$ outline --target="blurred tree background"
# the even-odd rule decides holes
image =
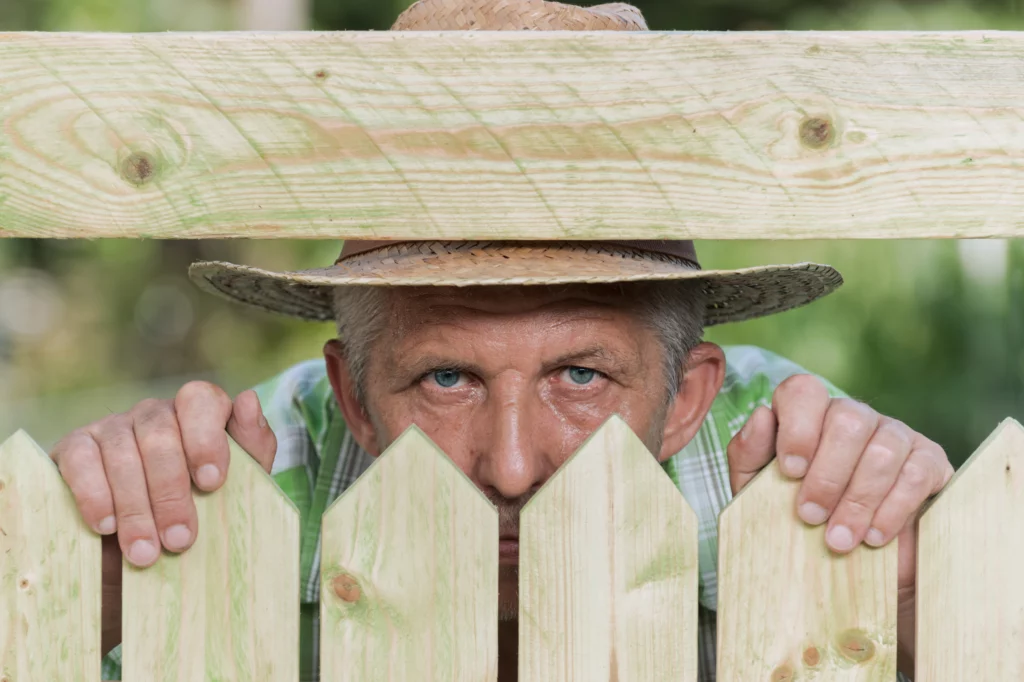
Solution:
[[[22,426],[47,446],[71,428],[127,407],[145,396],[169,397],[188,378],[207,378],[236,393],[298,361],[318,356],[332,326],[295,322],[249,311],[199,293],[186,280],[187,265],[196,259],[221,259],[280,269],[311,267],[332,262],[340,248],[337,242],[293,241],[92,241],[0,240],[0,439]],[[843,242],[707,242],[697,245],[705,268],[807,260],[834,264],[847,279],[839,293],[808,307],[766,319],[712,329],[708,337],[716,342],[757,344],[783,354],[940,442],[959,464],[1005,416],[1024,418],[1024,242],[988,241]],[[945,30],[990,29],[1024,30],[1024,0],[687,0],[640,0],[636,2],[654,30]],[[279,3],[299,0],[0,0],[0,30],[122,31],[219,30],[274,27],[252,25],[253,3]],[[409,0],[314,0],[300,7],[310,29],[385,30]]]

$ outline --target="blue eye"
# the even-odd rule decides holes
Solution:
[[[596,371],[592,369],[581,367],[570,367],[568,370],[569,377],[576,385],[585,385],[590,383],[596,375]]]
[[[435,381],[439,386],[447,388],[455,386],[461,377],[461,371],[450,369],[443,369],[432,372]]]

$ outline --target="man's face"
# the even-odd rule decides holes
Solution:
[[[661,453],[667,415],[672,411],[664,370],[663,351],[656,334],[637,317],[622,294],[591,287],[560,288],[518,287],[456,289],[423,287],[390,290],[384,331],[373,347],[365,373],[365,416],[345,414],[360,445],[378,455],[413,423],[423,430],[498,508],[500,521],[499,609],[503,618],[514,618],[517,610],[519,511],[530,498],[609,416],[619,414],[653,453]],[[336,393],[351,393],[350,383],[339,385],[337,365],[331,371]],[[328,352],[328,365],[344,362]]]

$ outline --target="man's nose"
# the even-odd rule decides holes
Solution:
[[[510,390],[501,395],[493,396],[486,411],[485,424],[481,424],[482,437],[478,441],[477,482],[485,491],[491,490],[508,499],[516,499],[539,488],[555,470],[546,451],[540,425],[527,397],[516,391]]]

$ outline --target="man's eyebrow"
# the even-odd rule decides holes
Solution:
[[[625,366],[631,364],[630,360],[636,360],[632,355],[614,351],[602,346],[591,346],[564,354],[546,363],[549,367],[570,366],[588,361],[598,360],[618,366]]]
[[[476,373],[480,370],[476,365],[447,356],[433,354],[429,354],[417,358],[409,365],[403,368],[403,373],[410,374],[414,373],[418,375],[437,369],[448,369],[463,372]]]

